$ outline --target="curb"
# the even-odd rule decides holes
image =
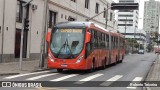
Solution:
[[[53,70],[52,69],[46,68],[42,69],[44,68],[40,69],[34,70],[28,72],[28,73],[37,72],[49,70]],[[0,73],[0,77],[1,76],[14,75],[23,74],[21,73]]]
[[[49,68],[43,68],[45,69],[41,69],[30,71],[33,72],[37,72],[49,70],[53,70]]]
[[[153,62],[152,61],[151,67],[148,72],[147,75],[146,75],[144,80],[145,80],[146,82],[147,78],[151,72],[154,66],[156,59],[157,61],[158,56],[157,54],[157,56]],[[143,87],[143,90],[153,90],[149,87]]]

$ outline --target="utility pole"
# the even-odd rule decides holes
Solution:
[[[19,69],[22,70],[22,65],[23,51],[23,43],[24,31],[25,27],[24,23],[25,25],[26,13],[26,6],[30,4],[30,2],[34,1],[32,0],[31,0],[28,2],[24,5],[23,4],[23,8],[22,21],[22,27],[21,34],[21,38],[20,51],[20,56],[19,65]]]
[[[44,53],[45,55],[45,38],[46,32],[47,30],[45,29],[48,29],[47,25],[48,21],[47,23],[47,18],[48,14],[47,16],[48,10],[48,0],[45,0],[44,3],[44,9],[43,22],[43,26],[42,24],[43,28],[42,34],[42,38],[41,41],[42,39],[41,43],[41,47],[40,60],[39,65],[42,69],[44,66],[44,62],[45,58]]]
[[[124,33],[125,35],[124,35],[126,39],[126,34],[127,24],[127,18],[126,16],[125,27],[125,32]]]
[[[103,11],[102,11],[94,16],[90,18],[87,18],[86,21],[89,21],[103,13],[107,11],[108,14],[108,10],[112,8],[112,6],[110,7],[109,8],[107,3],[107,9]],[[108,16],[108,15],[107,14],[107,16]]]
[[[158,45],[158,50],[159,50],[159,21],[160,21],[160,18],[159,18],[160,16],[158,15],[158,37],[157,37],[157,40],[158,42],[157,42],[157,45]],[[159,59],[159,56],[158,56],[158,59]],[[158,54],[159,55],[159,54]]]
[[[105,27],[107,30],[108,20],[108,10],[105,11],[106,15],[106,22]],[[108,5],[107,3],[107,7],[108,9]]]
[[[140,30],[140,41],[141,39],[141,28]],[[139,42],[139,51],[140,49],[141,44]]]
[[[133,41],[136,41],[136,37],[135,36],[136,32],[136,28],[135,26],[134,32],[134,36]],[[132,53],[134,50],[134,42],[132,42]]]

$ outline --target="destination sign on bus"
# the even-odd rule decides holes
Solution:
[[[82,29],[61,29],[61,32],[65,33],[63,32],[67,33],[65,32],[72,33],[82,33]]]

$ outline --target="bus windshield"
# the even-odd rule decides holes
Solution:
[[[69,59],[74,58],[78,56],[82,50],[84,45],[83,42],[84,42],[84,38],[85,30],[81,29],[63,29],[55,28],[52,33],[51,44],[51,51],[56,58],[67,59]]]

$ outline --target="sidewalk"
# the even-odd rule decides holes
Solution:
[[[149,72],[147,78],[146,76],[146,81],[160,81],[160,54],[157,59],[156,59],[154,63],[153,61],[153,64]],[[150,87],[145,90],[160,90],[160,87]]]
[[[7,75],[11,75],[25,73],[37,71],[46,70],[47,69],[47,65],[46,61],[45,64],[44,68],[41,69],[39,66],[39,60],[31,60],[29,61],[23,61],[22,64],[22,70],[19,69],[19,62],[14,62],[4,63],[0,63],[0,76]]]

